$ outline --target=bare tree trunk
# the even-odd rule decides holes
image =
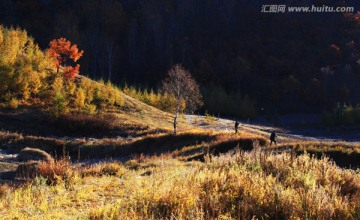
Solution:
[[[177,106],[176,109],[176,111],[174,119],[174,135],[176,135],[177,121],[178,116],[179,106]]]
[[[175,115],[173,124],[174,128],[174,135],[176,135],[177,121],[178,116],[181,107],[185,107],[181,111],[185,110],[186,104],[189,107],[198,105],[201,106],[201,95],[199,91],[198,85],[197,85],[195,80],[191,77],[190,73],[185,70],[181,65],[176,65],[170,69],[168,73],[168,77],[163,81],[163,88],[169,95],[174,97],[175,101],[174,105],[175,109]]]

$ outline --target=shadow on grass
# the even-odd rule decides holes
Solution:
[[[335,162],[339,167],[355,169],[360,168],[360,153],[353,152],[351,153],[346,153],[339,151],[332,151],[326,152],[312,151],[310,150],[306,152],[314,156],[319,159],[325,155]],[[297,151],[295,152],[299,155],[304,153],[304,151]]]
[[[237,139],[224,141],[211,144],[208,148],[208,152],[201,153],[187,158],[188,161],[196,160],[199,161],[204,161],[204,159],[207,153],[211,154],[216,156],[222,153],[227,153],[227,152],[236,148],[239,148],[245,151],[249,151],[253,149],[255,145],[261,146],[265,146],[266,142],[267,141],[263,138],[259,137],[260,138],[239,138]]]
[[[310,154],[319,159],[324,156],[328,157],[338,165],[338,167],[355,169],[360,168],[360,146],[353,145],[349,144],[349,145],[342,143],[337,144],[337,143],[306,143],[302,144],[289,144],[283,145],[275,148],[271,148],[268,150],[280,151],[278,152],[287,151],[294,151],[298,155],[304,154],[305,152]]]
[[[192,157],[199,154],[204,155],[206,151],[216,155],[227,152],[232,149],[239,147],[244,150],[252,150],[254,143],[264,147],[266,140],[260,137],[236,137],[226,134],[215,134],[210,132],[200,133],[181,133],[177,135],[169,134],[151,135],[136,139],[128,140],[103,139],[98,142],[90,142],[80,139],[69,141],[61,140],[54,138],[48,138],[44,137],[16,135],[13,133],[3,133],[0,138],[0,143],[3,149],[10,153],[16,154],[22,149],[26,147],[38,148],[47,152],[56,158],[58,158],[64,155],[69,155],[73,160],[80,159],[80,160],[87,159],[104,158],[127,157],[133,155],[158,155],[166,153],[175,153],[180,151],[186,147],[194,147],[186,157]]]
[[[38,148],[47,152],[53,155],[60,155],[62,154],[58,154],[62,152],[66,143],[64,140],[58,140],[60,139],[42,137],[34,136],[24,136],[20,134],[12,133],[0,132],[0,145],[1,149],[6,150],[6,152],[11,154],[15,154],[19,153],[20,150],[26,147],[34,148]]]
[[[180,134],[175,136],[171,134],[167,134],[159,136],[150,136],[139,139],[132,142],[124,143],[105,143],[96,145],[86,146],[81,146],[78,149],[74,148],[73,149],[67,148],[66,150],[72,155],[76,155],[80,154],[80,157],[83,159],[111,157],[120,157],[139,154],[154,155],[159,155],[165,153],[172,152],[176,150],[179,150],[185,146],[195,145],[202,142],[210,142],[216,140],[216,136],[211,134]]]
[[[105,113],[93,115],[80,114],[70,113],[62,115],[56,118],[52,116],[45,110],[38,108],[28,108],[21,108],[12,112],[4,111],[4,109],[0,109],[0,128],[3,130],[15,133],[20,133],[24,135],[41,136],[45,137],[54,136],[83,137],[104,138],[122,136],[120,137],[135,136],[149,134],[153,132],[165,132],[165,130],[158,129],[157,131],[153,131],[148,125],[130,124],[123,123],[123,120],[118,119],[115,114]]]

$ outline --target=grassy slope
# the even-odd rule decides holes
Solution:
[[[170,113],[162,111],[133,98],[124,94],[124,105],[121,109],[114,112],[116,114],[120,124],[127,126],[140,126],[147,129],[141,132],[141,134],[156,133],[173,133],[173,123],[174,115]],[[196,127],[192,126],[186,121],[184,116],[182,114],[178,120],[178,124],[177,124],[179,132],[187,131],[192,129],[196,129]]]
[[[119,129],[125,129],[131,134],[136,129],[140,130],[142,134],[149,132],[164,132],[171,131],[172,127],[173,117],[170,113],[166,113],[132,98],[124,94],[124,106],[101,112],[105,119],[109,118],[114,126],[114,130]],[[13,132],[19,132],[25,134],[44,136],[48,136],[52,135],[59,136],[70,135],[66,133],[66,129],[62,129],[58,124],[62,124],[61,118],[56,120],[49,114],[46,106],[21,106],[16,110],[0,109],[0,129]],[[180,130],[184,128],[185,122],[184,118],[180,118],[179,125]],[[94,115],[93,118],[98,118],[98,115]],[[94,132],[93,136],[97,136],[96,132]]]

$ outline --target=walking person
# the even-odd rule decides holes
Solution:
[[[236,119],[235,126],[235,134],[239,133],[238,132],[239,123]]]
[[[276,136],[275,131],[272,131],[270,137],[270,147],[274,141],[275,145],[277,145],[276,140],[275,141]]]
[[[173,124],[174,128],[174,135],[176,135],[176,131],[177,121],[177,116],[175,116]]]

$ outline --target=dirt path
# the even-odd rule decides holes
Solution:
[[[243,122],[240,122],[239,129],[250,133],[260,135],[266,138],[269,138],[271,131],[275,131],[277,135],[277,140],[284,143],[288,142],[299,141],[343,141],[343,139],[324,136],[318,137],[320,136],[308,136],[296,131],[292,131],[277,127],[270,126],[264,125],[251,124]],[[205,129],[213,130],[218,131],[229,131],[234,132],[234,121],[232,120],[217,118],[213,118],[204,116],[190,115],[185,115],[186,119],[189,124]]]

